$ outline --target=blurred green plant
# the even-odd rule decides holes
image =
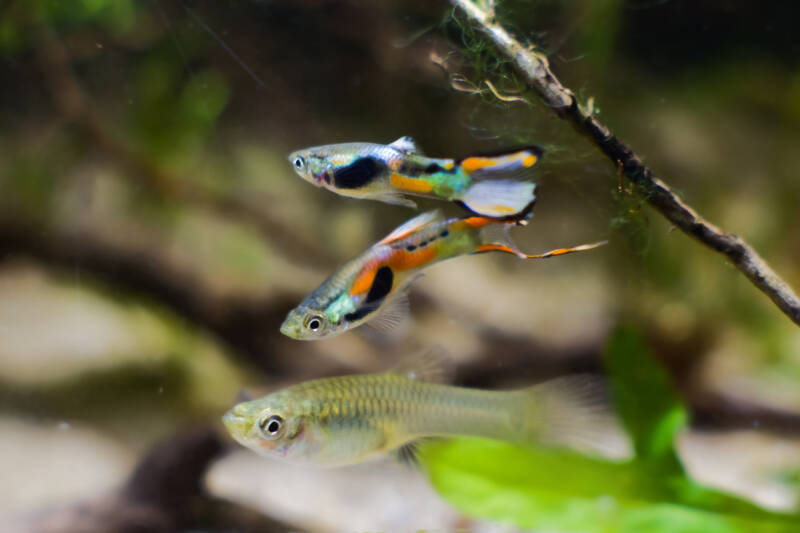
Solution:
[[[79,27],[88,24],[96,24],[103,29],[113,32],[122,32],[130,30],[135,24],[139,8],[133,0],[82,0],[70,2],[51,1],[41,1],[37,7],[34,3],[32,7],[47,18],[50,22],[61,28]]]
[[[466,514],[511,523],[524,528],[591,533],[629,532],[676,533],[785,533],[797,531],[800,517],[766,511],[746,501],[699,485],[686,475],[674,448],[675,435],[685,426],[687,415],[664,370],[657,364],[641,334],[631,327],[622,327],[611,337],[606,350],[606,362],[616,408],[633,442],[636,458],[626,462],[615,462],[587,457],[563,450],[527,448],[500,442],[468,438],[429,442],[422,448],[421,460],[435,488],[449,501]]]
[[[216,124],[218,118],[228,103],[230,90],[224,77],[214,69],[205,69],[186,77],[182,68],[170,54],[155,53],[140,66],[137,78],[137,96],[132,114],[133,133],[148,155],[157,161],[179,166],[188,162],[207,141]]]

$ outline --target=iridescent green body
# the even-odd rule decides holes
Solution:
[[[490,156],[474,156],[461,159],[427,157],[422,153],[410,137],[402,137],[388,145],[361,142],[326,145],[302,149],[291,153],[289,157],[295,171],[306,181],[344,196],[377,200],[412,207],[416,204],[406,196],[422,196],[458,202],[476,214],[493,218],[521,216],[532,204],[535,198],[535,184],[526,181],[531,169],[543,154],[539,147],[530,147]]]
[[[517,391],[491,391],[470,389],[422,381],[400,372],[319,379],[294,385],[259,399],[238,404],[222,418],[228,430],[237,441],[262,455],[325,465],[340,465],[360,462],[402,447],[420,438],[460,435],[476,436],[514,442],[569,443],[581,436],[581,426],[587,426],[586,417],[599,415],[596,380],[583,376],[556,380]]]
[[[424,195],[428,194],[449,200],[453,195],[465,190],[473,180],[463,169],[456,167],[456,159],[428,157],[413,150],[403,150],[395,144],[387,145],[359,142],[318,146],[292,152],[289,157],[292,162],[299,157],[304,158],[309,177],[326,188],[335,189],[341,195],[367,198],[394,189],[399,191]],[[409,186],[403,189],[392,185],[392,173],[415,182],[406,182]],[[365,163],[363,158],[371,158],[376,162]],[[395,184],[401,184],[402,180],[395,178]],[[399,196],[395,200],[404,204]],[[349,172],[341,171],[349,168]]]
[[[412,219],[357,257],[345,264],[289,313],[280,330],[285,334],[299,340],[314,340],[339,334],[366,322],[381,317],[388,327],[401,318],[407,306],[403,297],[406,286],[423,269],[439,261],[467,254],[493,250],[518,253],[510,248],[496,247],[486,248],[487,238],[483,229],[490,225],[506,227],[520,222],[505,222],[483,217],[475,217],[443,219],[435,212],[429,212]]]

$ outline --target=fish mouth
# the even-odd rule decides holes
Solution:
[[[223,424],[231,435],[237,440],[246,436],[252,427],[252,422],[247,418],[249,417],[242,416],[236,413],[236,406],[224,414],[222,418]]]
[[[300,340],[302,339],[300,329],[297,325],[292,323],[287,316],[287,318],[282,324],[280,328],[280,332],[288,337]]]

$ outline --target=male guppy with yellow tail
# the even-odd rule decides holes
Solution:
[[[525,220],[498,221],[487,217],[442,218],[436,210],[411,219],[360,255],[344,265],[288,314],[281,327],[281,333],[299,340],[314,340],[334,336],[366,323],[377,329],[389,329],[401,321],[409,311],[405,288],[425,268],[437,262],[462,255],[495,251],[510,253],[522,258],[544,258],[592,249],[604,243],[587,244],[569,248],[562,248],[539,254],[525,254],[516,248],[507,235],[507,229],[516,224],[524,224]]]
[[[542,149],[534,146],[489,156],[476,156],[459,159],[433,158],[424,155],[411,137],[405,136],[387,145],[360,142],[327,145],[307,148],[290,153],[289,159],[296,173],[309,182],[344,196],[377,200],[416,208],[415,203],[405,196],[412,195],[455,201],[478,215],[494,218],[518,217],[531,209],[535,201],[535,184],[527,181],[533,167],[543,153]]]
[[[385,373],[324,378],[293,385],[258,399],[237,404],[223,416],[224,425],[236,441],[262,455],[324,466],[337,466],[361,462],[397,450],[403,458],[413,453],[413,442],[423,438],[461,435],[481,437],[517,443],[543,444],[570,447],[579,451],[606,452],[606,444],[598,437],[616,423],[605,399],[604,381],[600,378],[583,375],[560,378],[524,389],[512,391],[494,391],[471,389],[423,381],[417,372],[395,371]]]

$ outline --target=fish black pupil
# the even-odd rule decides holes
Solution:
[[[299,169],[301,169],[303,167],[304,163],[303,159],[299,157],[295,159],[295,166]]]
[[[269,435],[273,435],[277,434],[280,430],[283,419],[279,415],[274,415],[262,421],[260,425],[262,430]]]
[[[320,326],[320,322],[318,319],[314,318],[309,323],[309,328],[314,331],[316,331]]]

